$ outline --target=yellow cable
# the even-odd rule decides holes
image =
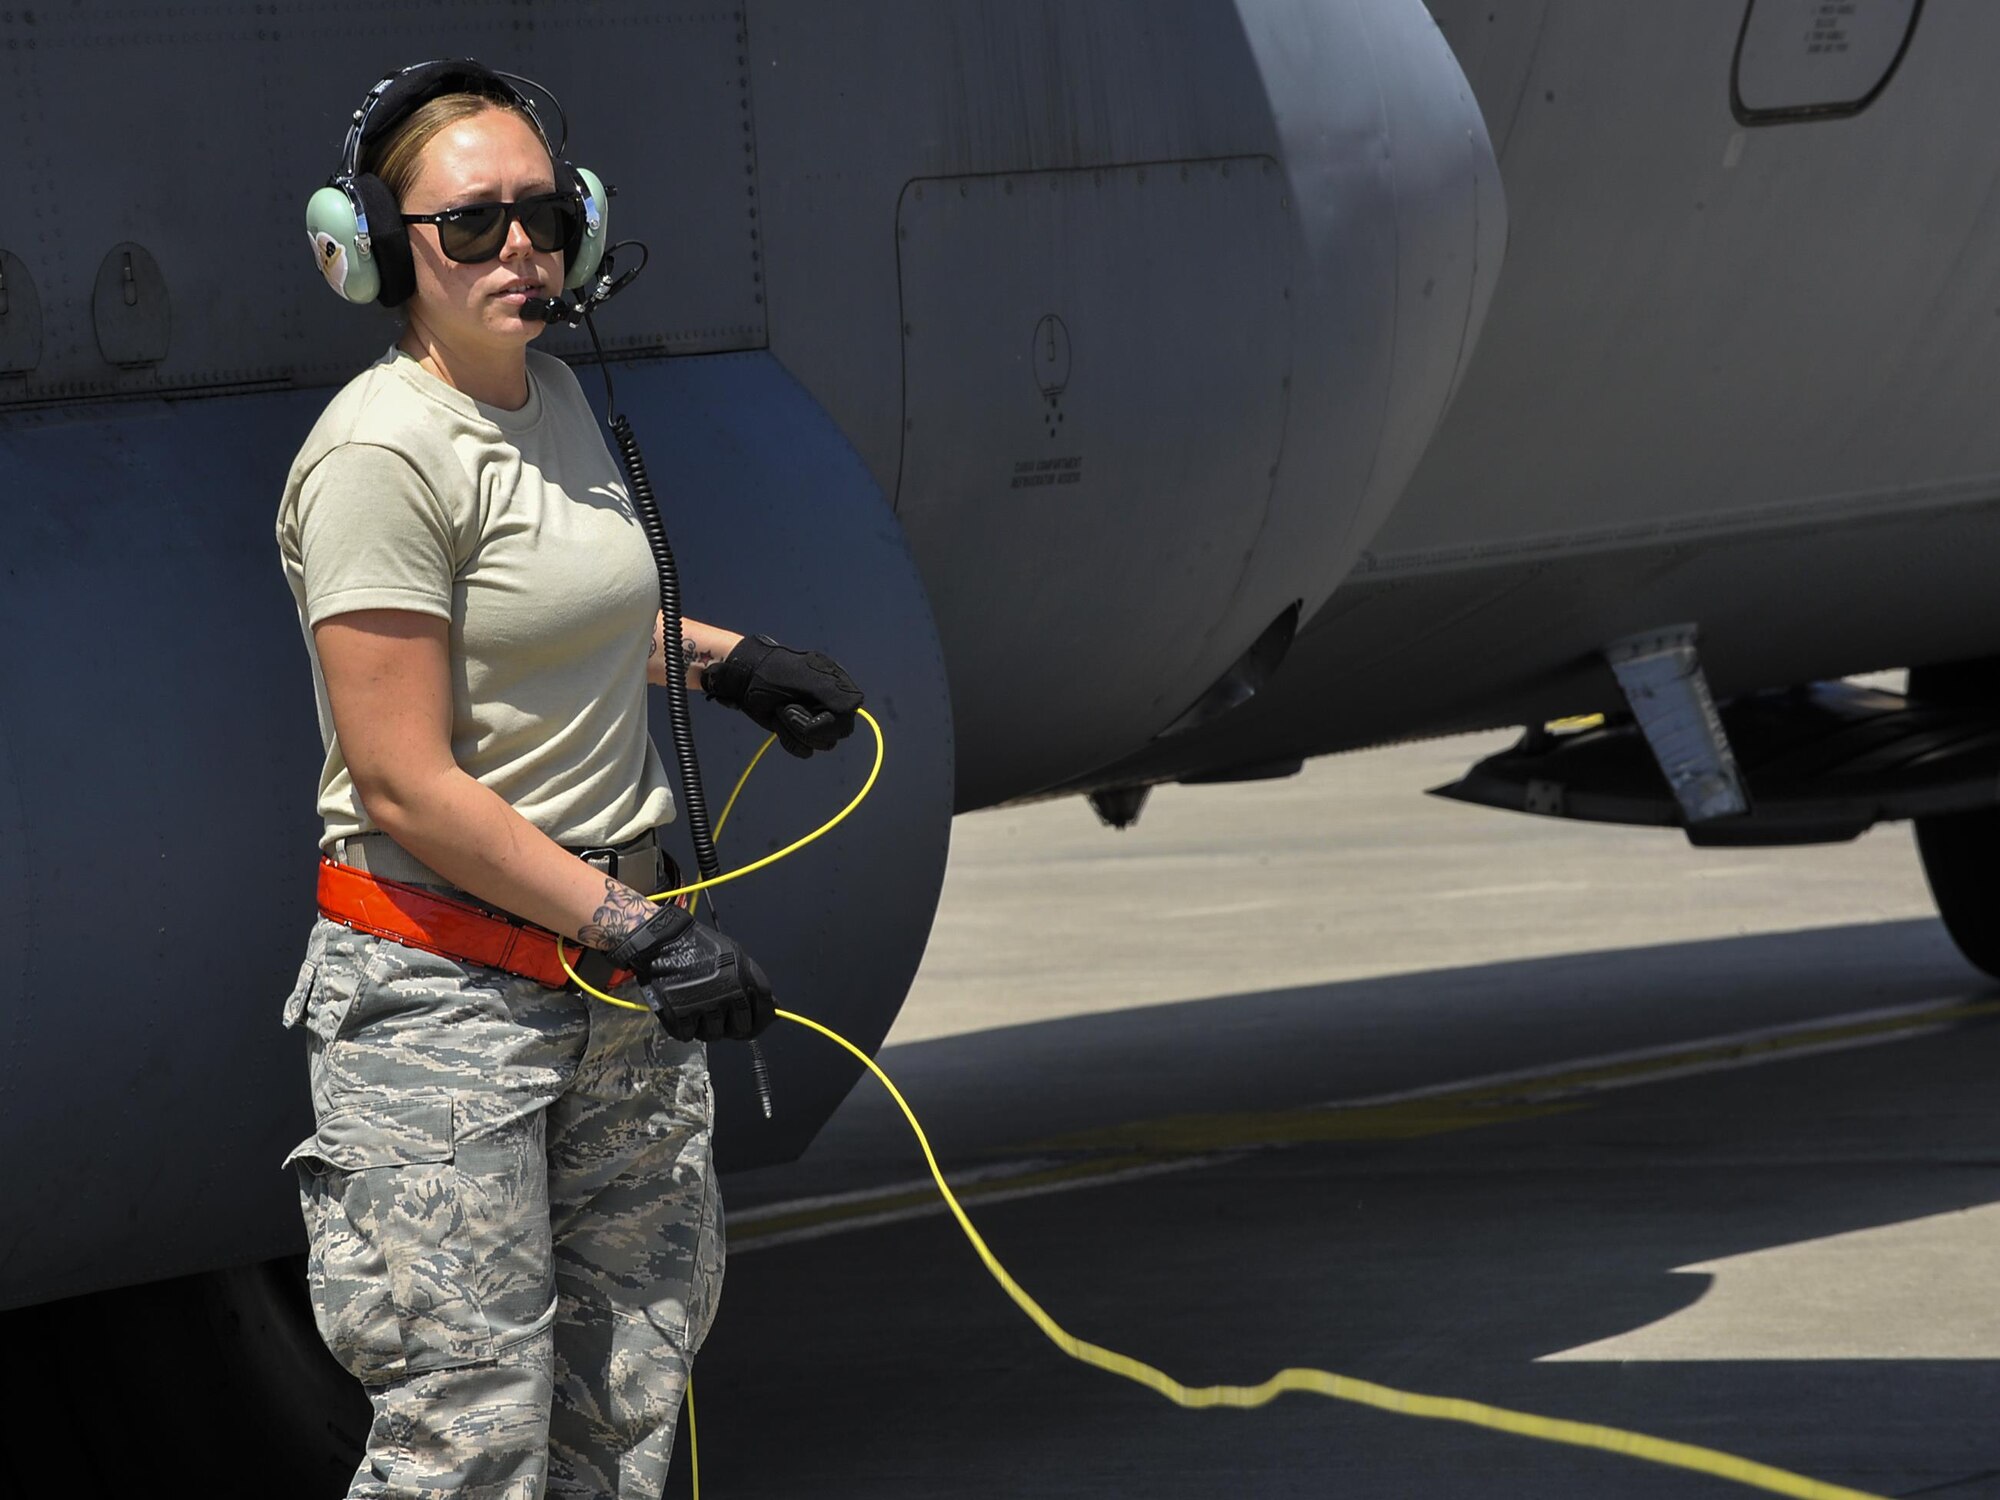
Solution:
[[[700,1492],[698,1437],[696,1424],[692,1376],[690,1372],[685,1391],[689,1443],[692,1490],[692,1500],[699,1500]]]
[[[777,741],[777,735],[768,736],[746,765],[739,777],[713,829],[712,839],[718,843],[734,807],[750,777],[765,755]],[[691,916],[696,913],[700,900],[700,893],[696,891],[687,908]],[[878,748],[878,763],[882,743],[879,725],[875,725]]]
[[[1075,1360],[1142,1385],[1184,1408],[1257,1408],[1288,1392],[1315,1394],[1416,1418],[1452,1421],[1544,1441],[1611,1452],[1647,1462],[1702,1473],[1800,1500],[1885,1500],[1880,1496],[1822,1481],[1714,1449],[1597,1424],[1541,1416],[1463,1399],[1413,1393],[1316,1368],[1287,1367],[1256,1386],[1187,1386],[1152,1365],[1076,1337],[1057,1323],[999,1262],[951,1190],[917,1116],[897,1086],[867,1053],[817,1020],[779,1007],[775,1015],[818,1033],[854,1056],[885,1088],[910,1125],[941,1197],[979,1258],[1003,1290],[1056,1347]],[[656,902],[718,885],[761,869],[812,843],[846,818],[870,794],[883,764],[884,742],[880,724],[864,709],[858,711],[875,733],[875,761],[861,790],[833,819],[790,845],[738,870],[649,897]],[[718,836],[754,768],[776,738],[765,741],[739,778],[715,827]],[[570,978],[586,993],[623,1009],[648,1009],[598,991],[575,975],[558,937],[556,952]],[[699,1500],[698,1450],[691,1378],[686,1393],[695,1500]]]
[[[884,740],[879,723],[864,707],[855,711],[870,727],[875,739],[875,752],[872,766],[862,787],[840,811],[821,826],[784,847],[739,868],[652,895],[647,898],[657,902],[728,883],[770,866],[814,842],[844,821],[870,794],[882,769],[884,757]],[[736,787],[739,793],[748,775],[747,769]],[[723,818],[736,800],[733,792]],[[758,759],[768,748],[768,743],[758,751]]]
[[[875,740],[874,760],[865,782],[851,800],[829,820],[785,847],[740,868],[646,897],[656,903],[732,881],[765,868],[814,842],[844,821],[870,794],[882,769],[886,745],[879,722],[864,707],[855,711],[869,725]],[[577,973],[565,951],[565,940],[558,934],[555,945],[559,961],[571,981],[586,994],[611,1005],[631,1010],[649,1011],[651,1007],[614,997],[584,981]],[[718,837],[752,770],[775,741],[774,735],[761,746],[739,778],[714,831]]]
[[[1535,1415],[1463,1399],[1416,1394],[1314,1368],[1286,1368],[1256,1386],[1188,1387],[1149,1364],[1080,1339],[1061,1327],[1011,1276],[990,1250],[948,1185],[921,1124],[897,1086],[866,1052],[812,1018],[780,1008],[776,1015],[821,1034],[858,1059],[889,1093],[913,1131],[940,1194],[979,1257],[1005,1292],[1051,1342],[1071,1358],[1145,1386],[1184,1408],[1257,1408],[1288,1392],[1311,1393],[1414,1417],[1453,1421],[1551,1442],[1604,1450],[1657,1464],[1700,1472],[1802,1500],[1883,1500],[1868,1493],[1814,1479],[1717,1450],[1601,1425]]]

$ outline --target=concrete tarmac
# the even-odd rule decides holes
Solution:
[[[961,818],[933,947],[882,1061],[909,1096],[998,1256],[1070,1331],[1194,1382],[1252,1383],[1292,1365],[1701,1445],[1875,1495],[2000,1496],[2000,1176],[1991,1083],[2000,1065],[2000,990],[1962,962],[1935,920],[1906,827],[1824,850],[1693,851],[1673,833],[1591,827],[1471,809],[1418,796],[1503,740],[1450,740],[1322,761],[1288,782],[1160,791],[1136,828],[1114,834],[1073,801]],[[1754,1492],[1704,1475],[1296,1394],[1258,1411],[1190,1412],[1061,1356],[1004,1297],[932,1201],[905,1126],[865,1081],[801,1163],[728,1179],[732,1256],[723,1310],[696,1379],[704,1488],[712,1496],[1704,1496]]]

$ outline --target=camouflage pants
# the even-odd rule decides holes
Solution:
[[[319,920],[285,1019],[307,1030],[316,1131],[293,1152],[309,1238],[308,1275],[320,1331],[332,1353],[369,1389],[375,1416],[350,1496],[530,1500],[539,1496],[660,1497],[691,1361],[712,1322],[723,1270],[721,1211],[711,1166],[711,1097],[704,1050],[668,1039],[652,1019],[500,972],[432,955]]]

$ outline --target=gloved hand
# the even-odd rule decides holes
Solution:
[[[679,1041],[749,1040],[762,1032],[775,1018],[773,991],[760,966],[726,935],[697,922],[682,908],[668,904],[608,952],[616,967],[633,971],[645,998],[665,1030]]]
[[[864,697],[853,679],[832,659],[817,651],[799,651],[779,644],[766,636],[751,636],[738,643],[724,660],[705,669],[700,680],[710,700],[741,710],[765,730],[776,735],[783,748],[799,758],[830,749],[851,733]]]

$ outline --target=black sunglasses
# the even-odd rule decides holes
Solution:
[[[529,197],[511,203],[481,202],[434,214],[401,216],[405,224],[429,223],[437,226],[440,246],[447,258],[459,263],[480,263],[496,259],[504,248],[511,222],[518,220],[535,250],[549,252],[563,249],[577,233],[581,222],[581,206],[573,193],[553,192]]]

